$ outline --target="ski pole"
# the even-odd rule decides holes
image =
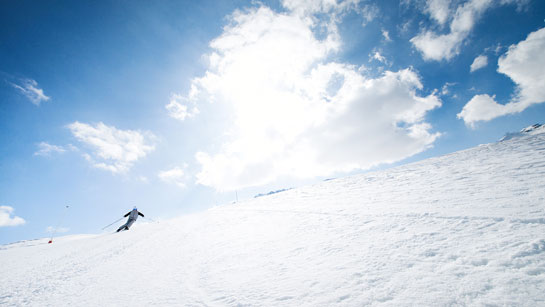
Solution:
[[[150,218],[144,217],[146,219],[150,220],[152,222],[157,223],[159,223]]]
[[[56,228],[53,230],[52,235],[48,243],[50,243],[49,244],[53,242],[53,238],[57,230],[60,226],[67,212],[68,207],[69,208],[68,204],[65,208],[65,209],[61,218],[58,223]]]
[[[123,219],[125,217],[121,217],[121,218],[115,221],[110,224],[109,224],[101,229],[102,230],[103,230],[116,223]]]

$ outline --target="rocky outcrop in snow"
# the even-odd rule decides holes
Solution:
[[[545,126],[541,124],[535,124],[520,130],[522,131],[511,133],[507,133],[499,142],[504,141],[517,137],[519,137],[527,135],[533,135],[545,132]]]

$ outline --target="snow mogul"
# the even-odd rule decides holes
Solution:
[[[124,215],[124,217],[129,217],[126,223],[122,225],[118,228],[117,232],[119,232],[123,230],[128,230],[137,219],[139,215],[143,217],[145,216],[140,212],[138,211],[136,207],[133,208],[133,209]]]

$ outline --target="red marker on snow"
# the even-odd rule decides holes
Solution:
[[[53,229],[52,235],[49,241],[48,240],[48,244],[51,244],[54,236],[57,230],[61,224],[66,214],[68,208],[69,208],[68,204],[65,208],[65,209],[61,218],[58,223],[56,228]]]

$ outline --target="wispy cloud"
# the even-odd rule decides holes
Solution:
[[[149,181],[149,180],[146,176],[140,175],[141,176],[137,176],[136,179],[138,181],[144,183],[148,183]]]
[[[158,176],[162,181],[167,183],[176,185],[181,188],[185,188],[186,187],[187,177],[184,170],[187,166],[186,164],[183,168],[179,167],[175,167],[169,170],[162,171],[158,173]]]
[[[389,65],[389,63],[387,59],[378,51],[374,51],[374,52],[370,57],[369,62],[372,62],[370,61],[375,60],[384,64]]]
[[[389,42],[393,41],[392,40],[390,37],[389,32],[387,30],[383,29],[382,28],[381,32],[384,39],[384,41]]]
[[[360,11],[361,17],[362,15],[364,22],[363,20],[362,26],[365,26],[374,20],[379,16],[380,12],[379,8],[375,5],[373,4],[369,4],[364,6],[363,7]]]
[[[346,0],[342,1],[320,0],[282,0],[282,5],[294,14],[301,16],[308,16],[319,13],[325,13],[333,15],[339,15],[344,13],[352,9],[357,9],[356,5],[362,0]],[[367,5],[363,7],[363,11],[374,10],[379,10],[375,6]],[[375,16],[371,17],[374,18]]]
[[[155,149],[151,141],[155,136],[149,132],[143,132],[131,130],[121,130],[112,126],[108,126],[100,122],[95,125],[81,123],[77,121],[67,126],[75,137],[80,141],[94,150],[90,153],[84,153],[84,157],[95,167],[108,170],[114,173],[122,173],[128,171],[136,161],[142,158]]]
[[[527,38],[515,45],[510,46],[508,51],[498,60],[498,72],[505,74],[517,85],[517,90],[515,95],[510,102],[504,105],[496,102],[495,97],[484,94],[474,96],[464,107],[461,112],[457,114],[458,118],[463,119],[465,123],[472,127],[479,121],[487,121],[504,115],[518,113],[523,111],[530,106],[539,103],[545,102],[545,78],[543,78],[543,68],[545,64],[545,28],[539,30],[529,34]]]
[[[451,93],[450,88],[457,84],[454,82],[447,82],[442,86],[441,91],[441,95],[447,95]]]
[[[17,83],[10,82],[10,84],[26,97],[34,104],[38,107],[42,101],[46,101],[51,100],[49,96],[45,95],[43,89],[39,88],[38,84],[35,80],[29,79],[24,79]]]
[[[195,103],[195,99],[187,98],[182,96],[178,94],[172,94],[169,103],[164,107],[167,109],[169,116],[170,116],[181,121],[183,121],[187,118],[193,117],[199,113],[199,111]]]
[[[439,134],[433,132],[430,124],[425,121],[426,112],[440,106],[441,102],[435,94],[420,96],[416,91],[423,88],[418,74],[410,68],[386,72],[377,78],[368,77],[354,65],[329,61],[331,54],[339,51],[342,45],[334,23],[307,15],[316,10],[314,2],[309,2],[310,8],[301,8],[308,2],[298,1],[297,11],[278,13],[264,6],[231,15],[230,24],[221,35],[209,44],[213,49],[210,64],[204,76],[193,80],[192,85],[202,98],[199,103],[210,101],[228,106],[233,121],[221,148],[214,152],[197,152],[196,157],[202,168],[197,175],[197,182],[221,190],[227,190],[268,183],[285,176],[300,178],[330,175],[335,172],[369,168],[375,165],[397,161],[422,151],[431,146]],[[314,28],[327,29],[318,39],[314,34]]]
[[[505,4],[517,3],[519,6],[521,1],[513,0],[491,1],[493,0],[471,0],[459,5],[452,16],[449,15],[451,11],[450,9],[451,1],[445,0],[432,0],[426,2],[426,6],[422,9],[440,24],[444,24],[447,20],[451,20],[450,25],[450,32],[447,34],[437,34],[436,32],[429,30],[424,31],[410,40],[417,50],[421,52],[424,59],[437,61],[448,60],[459,54],[463,42],[465,41],[484,12],[493,7]]]
[[[65,233],[69,231],[69,228],[65,227],[57,227],[49,226],[46,228],[46,232],[49,233]]]
[[[0,206],[0,227],[12,226],[16,226],[25,224],[26,223],[24,219],[20,217],[16,216],[12,216],[14,210],[15,209],[9,206]]]
[[[488,57],[484,55],[479,55],[479,56],[475,58],[470,67],[470,72],[473,72],[482,68],[486,67],[488,64]]]
[[[67,151],[67,149],[66,148],[62,146],[52,145],[46,142],[40,142],[38,145],[38,151],[35,152],[34,155],[41,156],[49,156],[53,153],[63,153]],[[72,149],[74,147],[70,145],[69,146],[71,146],[68,148]]]

